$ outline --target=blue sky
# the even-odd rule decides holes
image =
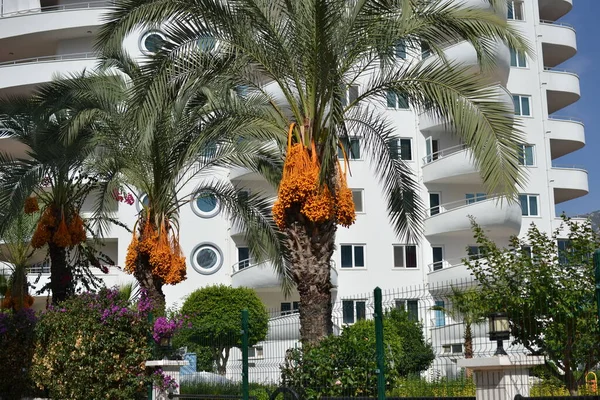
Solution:
[[[556,163],[563,164],[583,165],[588,170],[590,193],[586,196],[559,204],[556,208],[558,212],[564,211],[569,215],[581,214],[600,209],[600,98],[596,96],[600,89],[600,69],[595,67],[600,65],[600,47],[597,42],[600,37],[600,24],[598,20],[600,13],[600,0],[573,0],[573,10],[559,20],[574,25],[577,33],[578,52],[576,56],[557,67],[562,68],[578,73],[580,77],[581,99],[577,102],[557,113],[561,115],[574,117],[583,120],[585,124],[586,146],[580,150],[555,160]]]

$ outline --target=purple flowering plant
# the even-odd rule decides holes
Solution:
[[[164,339],[168,339],[172,338],[174,334],[185,326],[191,327],[191,323],[189,321],[189,317],[185,316],[177,316],[172,318],[164,317],[160,317],[156,319],[154,323],[152,336],[156,343],[160,343]]]
[[[158,368],[152,375],[153,386],[158,389],[162,391],[166,391],[170,389],[177,389],[179,386],[175,379],[171,375],[166,375],[162,369]]]

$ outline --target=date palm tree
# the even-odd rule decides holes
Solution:
[[[505,0],[490,0],[490,9],[465,7],[462,3],[443,0],[240,0],[232,1],[210,0],[118,0],[99,33],[99,49],[113,51],[121,46],[125,36],[137,29],[162,29],[165,34],[162,62],[155,64],[154,80],[140,100],[136,119],[138,124],[152,118],[153,110],[160,109],[164,93],[170,93],[172,84],[184,85],[203,72],[196,55],[198,46],[214,56],[231,58],[220,74],[246,90],[252,100],[262,98],[261,110],[277,114],[275,139],[288,141],[285,165],[273,214],[279,228],[287,238],[291,261],[288,273],[293,279],[300,296],[301,338],[312,344],[332,331],[330,270],[337,225],[350,226],[354,221],[354,205],[345,181],[350,136],[360,137],[360,144],[382,186],[391,224],[401,239],[419,238],[423,214],[416,183],[409,167],[394,154],[394,129],[376,104],[383,102],[388,94],[403,96],[415,110],[447,118],[455,133],[471,151],[488,191],[514,195],[523,177],[518,165],[517,143],[520,139],[510,106],[497,101],[497,93],[481,75],[443,58],[443,44],[466,40],[475,47],[484,75],[496,62],[496,42],[501,41],[515,49],[528,51],[528,46],[501,15],[506,6]],[[401,44],[414,56],[424,43],[438,58],[434,61],[397,63],[392,49]],[[347,88],[360,83],[363,90],[354,98],[347,99]],[[338,150],[344,153],[342,163],[338,158]]]
[[[41,87],[32,97],[14,97],[0,100],[0,137],[10,138],[23,153],[17,155],[4,151],[0,153],[0,203],[2,210],[0,217],[1,235],[15,223],[23,213],[35,213],[39,211],[35,229],[28,244],[35,249],[46,249],[50,262],[50,281],[47,287],[51,291],[53,305],[64,300],[74,293],[78,281],[88,288],[93,287],[98,281],[89,270],[90,263],[99,267],[98,253],[93,245],[87,242],[86,225],[80,215],[81,207],[85,199],[97,187],[97,180],[87,167],[86,160],[95,150],[96,145],[93,126],[80,117],[82,104],[75,102],[63,93],[58,94],[53,91],[53,83]],[[69,140],[60,140],[69,133]]]
[[[258,135],[248,134],[243,142],[238,141],[240,128],[247,133],[252,130],[250,122],[243,122],[236,114],[233,119],[221,110],[227,110],[227,102],[236,102],[237,93],[225,87],[213,88],[211,84],[214,74],[221,68],[219,63],[207,64],[193,84],[182,87],[171,86],[172,93],[164,93],[162,105],[145,124],[136,127],[128,123],[136,109],[137,92],[143,89],[154,72],[151,66],[141,67],[121,52],[103,60],[102,71],[90,75],[62,81],[62,85],[87,94],[86,98],[95,98],[99,110],[106,104],[119,104],[116,108],[109,107],[97,115],[97,135],[103,149],[93,158],[94,169],[101,177],[95,209],[99,218],[107,204],[114,200],[114,193],[124,189],[135,194],[142,206],[133,229],[133,236],[127,252],[125,270],[133,275],[152,301],[157,311],[164,312],[165,302],[163,286],[177,284],[186,278],[186,260],[179,244],[179,209],[200,195],[219,202],[223,210],[230,214],[235,223],[247,227],[248,246],[256,259],[270,258],[282,271],[285,260],[281,255],[281,237],[273,227],[269,215],[272,201],[258,194],[247,197],[239,196],[239,189],[217,177],[225,166],[241,166],[279,179],[282,161],[281,153],[276,146],[265,145]]]

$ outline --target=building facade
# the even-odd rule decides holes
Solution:
[[[495,195],[485,193],[479,173],[468,152],[442,121],[415,112],[399,97],[391,94],[381,104],[381,111],[397,126],[398,155],[410,165],[419,184],[420,194],[428,211],[422,238],[417,242],[406,243],[396,235],[388,221],[385,201],[366,157],[361,153],[360,138],[353,138],[348,183],[353,190],[357,211],[356,223],[349,228],[339,227],[331,275],[334,286],[334,299],[342,305],[334,323],[339,327],[365,317],[370,304],[356,295],[371,292],[377,285],[385,290],[414,287],[426,287],[432,302],[443,305],[444,297],[435,290],[454,281],[472,279],[460,259],[478,251],[473,240],[468,216],[473,216],[495,241],[506,243],[509,236],[522,234],[532,222],[547,231],[559,227],[560,204],[588,193],[587,171],[583,168],[560,165],[560,158],[585,146],[584,124],[564,116],[560,111],[580,98],[580,84],[577,74],[561,69],[561,64],[577,53],[575,29],[559,20],[572,9],[572,0],[511,0],[506,13],[510,23],[524,34],[534,49],[533,58],[497,45],[497,66],[487,77],[498,89],[498,100],[513,105],[526,133],[521,162],[529,181],[521,188],[520,204],[503,202]],[[94,51],[94,37],[103,21],[107,1],[0,0],[0,96],[30,93],[37,85],[49,81],[57,73],[66,74],[94,68],[97,60]],[[186,295],[199,287],[220,283],[253,288],[269,308],[282,315],[273,320],[272,325],[297,309],[299,300],[297,292],[286,298],[281,292],[278,279],[268,262],[257,264],[250,259],[243,235],[222,211],[216,201],[202,197],[184,206],[180,211],[181,243],[188,262],[187,280],[173,287],[165,287],[167,302],[180,304]],[[132,56],[141,57],[156,50],[162,40],[160,31],[139,32],[127,38],[123,44]],[[275,193],[262,178],[241,168],[218,172],[222,177],[251,192]],[[132,234],[115,227],[106,239],[106,253],[122,266]],[[477,73],[477,58],[473,48],[464,42],[449,45],[444,49],[448,58],[472,67]],[[418,298],[397,298],[407,309],[417,310],[420,319],[433,328],[445,325],[446,320],[418,304]],[[434,57],[425,49],[407,49],[400,44],[395,50],[399,63]],[[132,227],[140,207],[139,202],[132,205],[120,203],[115,213],[122,222]],[[111,266],[107,275],[98,272],[109,286],[133,280],[118,268]],[[0,149],[24,156],[25,149],[9,137],[0,140]],[[42,283],[49,269],[41,264],[31,270],[31,283],[42,273]],[[468,5],[485,7],[485,0],[465,0]],[[360,84],[348,90],[348,97],[356,96],[361,90]],[[293,341],[295,332],[271,339]],[[198,182],[189,182],[189,193]],[[142,202],[144,193],[136,193]],[[84,205],[84,213],[92,208]],[[440,346],[450,346],[438,340]]]

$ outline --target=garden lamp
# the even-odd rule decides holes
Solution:
[[[497,341],[497,349],[493,356],[500,356],[507,355],[504,349],[503,344],[503,340],[508,340],[510,336],[509,324],[508,315],[505,313],[493,313],[489,315],[489,337],[491,341]]]

